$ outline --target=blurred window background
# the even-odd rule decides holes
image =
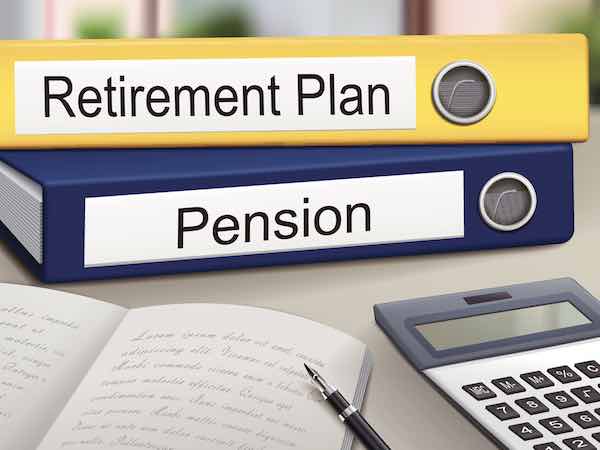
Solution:
[[[590,39],[591,65],[591,99],[593,103],[600,103],[600,53],[600,0],[28,0],[27,0],[0,0],[0,39],[58,39],[127,37],[266,36],[414,34],[476,34],[554,32],[584,32]]]

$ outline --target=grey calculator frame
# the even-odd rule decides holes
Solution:
[[[430,368],[557,345],[600,336],[600,302],[574,280],[570,278],[557,279],[432,297],[381,304],[374,307],[375,319],[378,324],[416,369],[422,371]],[[516,309],[527,307],[569,301],[592,322],[591,323],[567,328],[477,344],[440,351],[435,349],[416,329],[415,325]],[[497,300],[476,304],[468,304],[464,297],[492,294],[499,292],[508,292],[511,298]]]

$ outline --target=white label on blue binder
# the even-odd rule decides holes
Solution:
[[[84,265],[90,267],[269,253],[458,238],[464,237],[464,175],[461,171],[315,181],[110,196],[85,198]]]
[[[140,60],[29,61],[16,61],[14,67],[15,131],[18,135],[104,133],[275,131],[416,129],[416,64],[414,56],[388,57],[336,57]]]

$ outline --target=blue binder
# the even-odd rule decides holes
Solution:
[[[45,282],[52,282],[265,266],[456,251],[475,250],[558,243],[570,240],[574,228],[573,189],[573,149],[569,144],[532,145],[357,147],[287,148],[177,149],[19,151],[0,151],[0,160],[40,185],[42,193],[42,260],[36,260],[4,222],[0,233],[25,263]],[[398,226],[399,241],[395,241],[392,229],[382,242],[365,240],[343,245],[344,236],[336,237],[336,245],[328,246],[326,233],[319,235],[320,242],[303,247],[301,242],[293,248],[284,248],[284,240],[257,242],[252,252],[244,253],[242,229],[236,244],[242,250],[229,254],[209,253],[194,257],[151,259],[140,262],[134,257],[113,263],[86,264],[86,199],[137,194],[193,191],[199,199],[206,192],[235,187],[243,195],[248,186],[264,186],[267,190],[285,185],[298,186],[301,192],[307,182],[349,180],[339,191],[340,198],[347,187],[354,188],[354,184],[389,179],[407,180],[402,175],[457,174],[454,179],[461,192],[453,211],[461,207],[458,235],[410,240]],[[413,214],[403,206],[403,201],[421,193],[389,191],[389,197],[398,201],[398,213],[387,216],[399,220]],[[443,200],[440,207],[433,208],[421,225],[424,230],[446,220],[447,201]],[[204,244],[192,225],[183,234],[180,221],[179,234],[188,242],[196,236],[196,243]],[[326,185],[326,191],[338,193],[338,185]],[[375,222],[377,212],[373,212],[372,228],[387,226]],[[168,252],[176,252],[177,238],[167,244],[174,246]],[[351,232],[338,226],[339,234]],[[429,192],[429,198],[436,199],[437,194]],[[265,200],[257,197],[257,204]]]

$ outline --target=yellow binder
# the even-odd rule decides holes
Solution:
[[[0,148],[212,146],[419,144],[517,142],[574,142],[588,139],[588,48],[584,35],[551,35],[443,36],[276,38],[49,41],[0,41]]]

